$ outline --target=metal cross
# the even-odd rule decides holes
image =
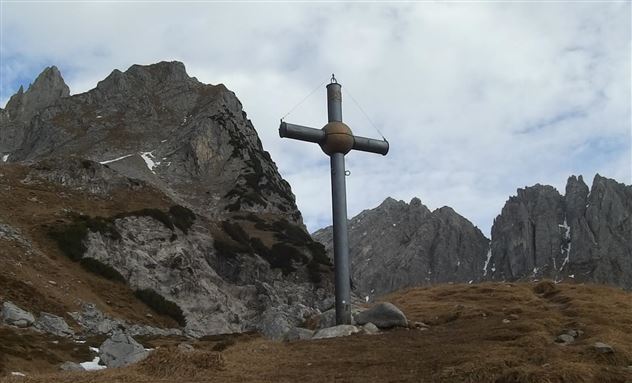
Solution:
[[[328,123],[321,129],[317,129],[288,123],[281,121],[279,129],[280,137],[295,139],[319,144],[324,153],[330,156],[332,195],[333,225],[335,284],[335,298],[336,324],[351,324],[349,253],[349,244],[348,240],[345,172],[345,162],[344,157],[350,150],[356,150],[386,155],[389,150],[389,143],[385,140],[377,140],[353,135],[351,129],[342,122],[342,101],[341,86],[332,74],[331,83],[326,86],[327,90]]]

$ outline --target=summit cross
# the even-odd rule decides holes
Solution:
[[[319,144],[324,153],[330,156],[331,174],[332,198],[335,283],[335,302],[336,324],[351,324],[350,277],[349,245],[347,223],[345,155],[352,150],[356,150],[386,155],[389,150],[389,143],[385,140],[378,140],[353,135],[351,129],[342,122],[342,99],[341,86],[332,74],[331,82],[326,86],[327,94],[328,123],[321,129],[317,129],[281,121],[279,129],[280,137],[310,142]]]

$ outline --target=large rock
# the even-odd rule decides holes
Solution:
[[[632,186],[627,186],[596,174],[590,192],[582,177],[571,176],[568,180],[564,197],[551,186],[537,185],[518,190],[517,196],[510,197],[501,213],[496,219],[492,228],[491,254],[486,273],[489,278],[497,280],[508,280],[545,277],[557,280],[568,278],[583,282],[607,283],[628,289],[632,289]]]
[[[117,332],[105,341],[99,348],[99,355],[100,361],[108,367],[123,367],[137,362],[147,357],[149,352],[145,350],[143,346],[134,340],[131,336],[121,332]]]
[[[313,336],[312,339],[320,339],[349,336],[360,331],[356,326],[350,325],[339,325],[335,326],[318,330]]]
[[[70,328],[64,319],[58,316],[48,313],[42,312],[36,321],[34,327],[42,331],[58,336],[65,337],[69,337],[74,335],[74,331]]]
[[[4,302],[2,307],[1,316],[3,322],[9,325],[20,327],[26,327],[30,326],[34,323],[35,319],[33,315],[29,312],[20,308],[11,302]]]
[[[359,313],[356,317],[356,322],[361,325],[372,323],[379,328],[406,327],[408,324],[407,318],[401,310],[391,303],[387,302],[383,302],[375,305],[369,309]]]
[[[409,203],[388,198],[375,209],[365,210],[350,220],[349,225],[350,257],[353,289],[360,297],[370,301],[375,297],[405,287],[438,283],[479,281],[482,277],[482,272],[488,251],[488,240],[473,224],[450,208],[446,207],[431,211],[416,197]],[[333,257],[333,233],[331,226],[313,233],[314,238],[324,244],[330,257]]]

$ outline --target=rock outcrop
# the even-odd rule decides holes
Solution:
[[[517,196],[510,197],[501,213],[496,219],[492,228],[491,257],[485,271],[489,278],[496,280],[546,277],[557,280],[572,278],[578,281],[604,283],[632,289],[632,186],[627,186],[596,174],[590,192],[582,177],[571,176],[567,181],[565,197],[551,186],[537,185],[518,190]]]
[[[462,282],[477,281],[481,279],[489,241],[473,224],[450,208],[446,206],[431,212],[418,198],[413,198],[409,204],[389,198],[376,208],[362,212],[349,221],[349,233],[352,281],[354,291],[363,297],[370,297],[390,292],[404,287],[446,282]],[[314,238],[324,244],[331,258],[333,256],[333,245],[332,228],[328,227],[313,233]]]
[[[31,162],[54,158],[78,157],[105,164],[123,175],[146,181],[162,190],[172,198],[204,215],[218,217],[230,211],[266,212],[282,215],[292,222],[303,224],[289,185],[278,173],[276,166],[262,146],[255,130],[236,96],[223,85],[206,85],[187,75],[184,65],[179,62],[162,62],[148,66],[134,65],[124,72],[115,70],[94,89],[84,93],[71,96],[56,67],[47,68],[26,92],[20,91],[10,99],[0,121],[0,158],[12,162]]]

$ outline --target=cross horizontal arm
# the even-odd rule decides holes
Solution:
[[[310,142],[317,143],[321,143],[325,138],[325,132],[321,129],[317,129],[288,123],[284,122],[280,122],[279,133],[280,137],[285,138],[290,138]]]
[[[367,152],[375,153],[385,155],[389,152],[389,145],[388,141],[384,140],[379,140],[363,137],[357,136],[353,136],[354,142],[352,150],[357,150]]]

